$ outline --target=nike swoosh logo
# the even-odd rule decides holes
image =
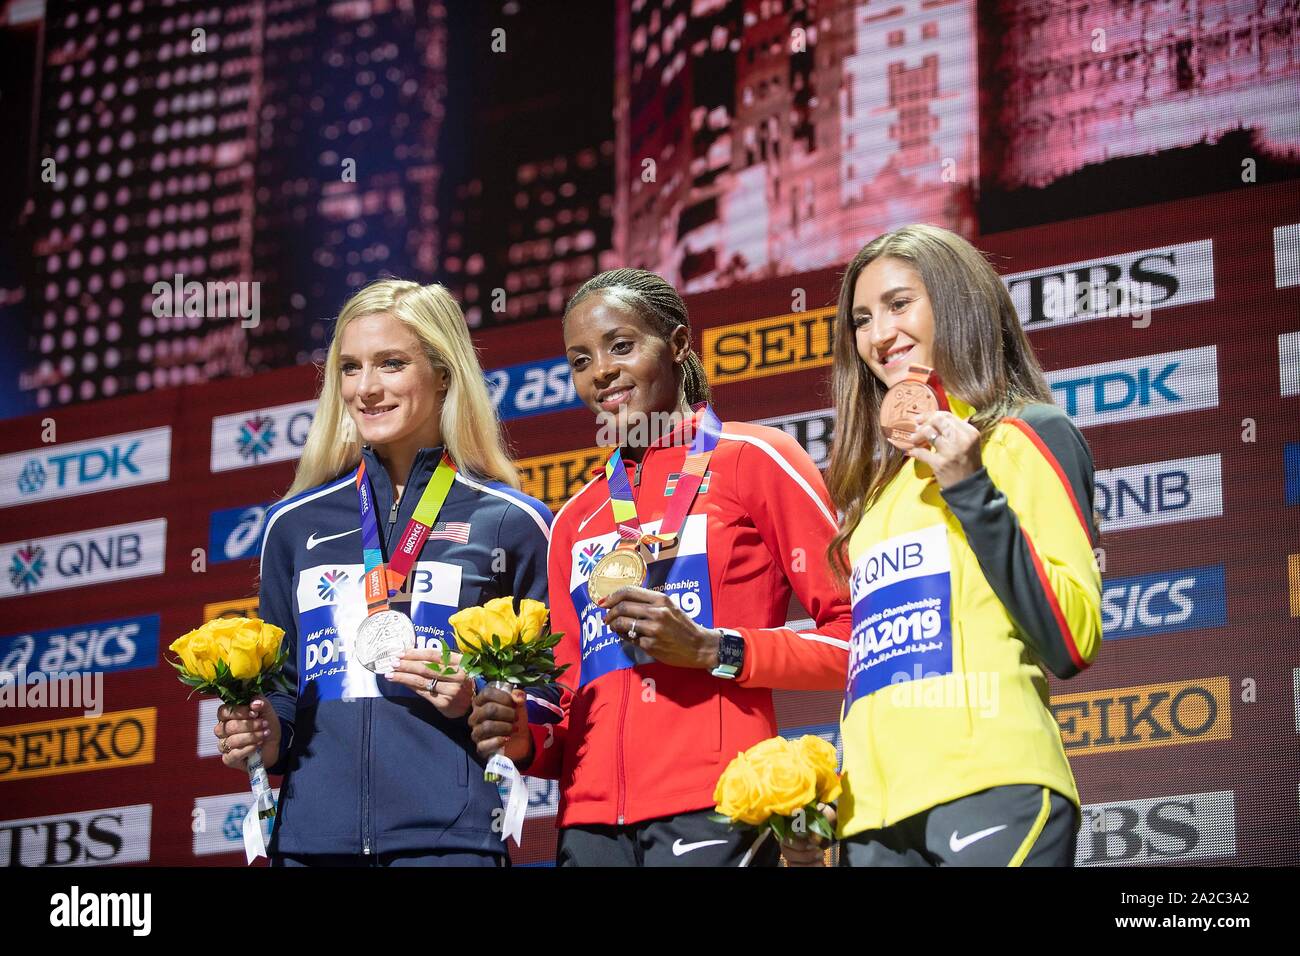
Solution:
[[[982,830],[964,837],[959,838],[956,829],[951,835],[949,843],[951,851],[955,853],[960,852],[972,844],[988,836],[1006,829],[1007,825],[1004,824]]]
[[[350,534],[359,532],[360,528],[336,534],[317,538],[314,532],[310,534],[307,540],[306,545],[307,550],[312,550],[316,545]]]
[[[709,840],[686,844],[685,845],[679,837],[674,843],[672,849],[674,856],[680,856],[702,847],[726,844],[727,840]]]

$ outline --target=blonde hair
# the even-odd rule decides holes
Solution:
[[[361,457],[361,443],[341,395],[340,347],[344,331],[352,321],[367,315],[389,314],[408,327],[421,342],[432,367],[446,371],[448,385],[441,412],[441,432],[446,449],[460,469],[519,488],[518,474],[505,448],[504,437],[487,390],[484,375],[459,306],[444,286],[385,278],[366,285],[346,302],[338,317],[326,359],[318,405],[288,497],[340,477],[355,468]]]

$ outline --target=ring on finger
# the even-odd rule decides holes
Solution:
[[[636,634],[636,621],[634,620],[629,630],[628,634],[628,638],[629,642],[635,643],[637,639]]]
[[[224,736],[219,739],[219,749],[223,754],[227,754],[229,752],[228,741]]]
[[[431,694],[435,692],[435,688],[439,682],[436,678],[429,680],[425,688],[426,692]]]

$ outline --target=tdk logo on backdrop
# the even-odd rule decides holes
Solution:
[[[314,417],[316,401],[312,400],[246,411],[214,418],[212,424],[210,463],[211,472],[219,472],[274,462],[297,459],[300,455]]]
[[[1106,639],[1137,637],[1160,633],[1222,626],[1226,620],[1225,573],[1222,564],[1108,580],[1104,581],[1102,603],[1103,631]]]
[[[1023,324],[1030,331],[1042,327],[1120,315],[1135,317],[1157,309],[1214,299],[1213,249],[1210,239],[1164,248],[1147,250],[1009,275],[1003,279]]]
[[[1046,376],[1056,401],[1080,427],[1218,407],[1217,356],[1216,346],[1192,349],[1050,372]]]
[[[489,393],[500,418],[504,421],[549,412],[581,407],[581,400],[577,397],[568,363],[564,357],[536,362],[522,363],[485,372]]]
[[[84,586],[163,573],[167,519],[156,519],[0,545],[0,560],[6,572],[0,580],[0,598],[19,596],[34,592]]]
[[[162,481],[169,478],[171,427],[159,427],[92,440],[66,444],[55,444],[42,448],[0,456],[0,508]]]
[[[257,557],[260,553],[262,531],[270,505],[255,505],[247,507],[227,509],[213,512],[210,517],[209,546],[209,562],[217,563]]]
[[[1218,454],[1098,471],[1095,476],[1096,490],[1095,505],[1102,518],[1102,531],[1110,531],[1218,516],[1222,514],[1221,461]]]

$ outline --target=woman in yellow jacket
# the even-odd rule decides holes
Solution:
[[[1101,584],[1094,556],[1093,462],[1083,435],[1055,404],[1003,283],[981,254],[960,236],[938,228],[915,224],[881,236],[862,249],[848,267],[839,297],[833,368],[837,421],[827,485],[845,519],[827,554],[835,572],[849,581],[854,620],[842,723],[844,791],[838,806],[838,831],[845,865],[1073,865],[1080,800],[1049,703],[1046,670],[1065,679],[1090,664],[1099,649]],[[805,845],[786,849],[791,863],[807,862],[820,853]]]

